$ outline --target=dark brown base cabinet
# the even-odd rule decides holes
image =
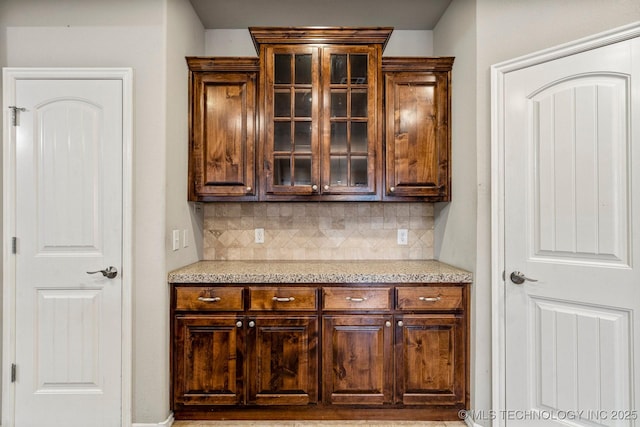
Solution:
[[[458,420],[457,411],[468,408],[468,284],[437,284],[305,285],[200,285],[172,284],[171,325],[172,408],[176,419],[367,419]]]

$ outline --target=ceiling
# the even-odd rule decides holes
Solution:
[[[239,29],[254,26],[278,26],[282,27],[299,26],[387,27],[392,27],[398,30],[432,30],[452,0],[190,0],[196,12],[206,29]]]

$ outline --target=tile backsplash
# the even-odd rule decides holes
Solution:
[[[204,260],[328,260],[395,259],[400,260],[433,258],[434,206],[429,203],[329,202],[325,203],[270,203],[249,202],[245,203],[205,203],[204,214]],[[408,229],[408,245],[397,245],[397,229]],[[255,243],[255,228],[264,228],[264,243]]]

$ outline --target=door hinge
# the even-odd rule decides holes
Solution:
[[[22,107],[12,106],[7,107],[11,109],[12,113],[11,120],[12,126],[18,126],[19,122],[18,117],[18,112],[22,112],[26,111],[26,108]]]
[[[12,254],[16,254],[17,252],[17,237],[12,237],[11,248]]]
[[[11,381],[12,383],[16,382],[16,373],[17,367],[15,363],[11,364]]]

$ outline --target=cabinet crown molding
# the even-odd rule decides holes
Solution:
[[[382,68],[383,72],[396,71],[406,71],[409,69],[414,72],[419,71],[451,71],[455,57],[382,57]]]
[[[350,45],[359,44],[381,44],[383,50],[393,30],[393,27],[249,27],[249,31],[257,51],[259,52],[261,44],[346,44]]]

